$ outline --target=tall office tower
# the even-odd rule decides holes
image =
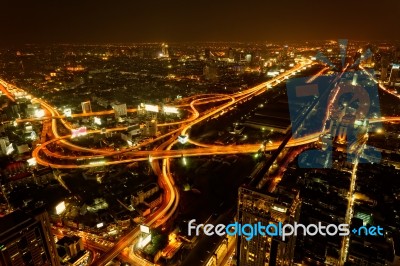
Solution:
[[[389,81],[391,85],[396,85],[394,84],[400,81],[400,65],[394,64],[393,64],[390,75],[389,80]]]
[[[144,135],[153,137],[157,135],[157,120],[155,119],[150,120],[146,121],[146,126],[145,130]]]
[[[381,62],[381,79],[382,81],[386,81],[386,80],[388,76],[388,70],[389,62],[388,57],[384,55],[383,57],[382,55]]]
[[[43,208],[39,208],[32,211],[31,215],[39,222],[42,228],[44,238],[47,249],[50,254],[51,254],[50,259],[52,265],[59,265],[59,260],[57,251],[54,237],[52,231],[51,233],[51,229],[50,218],[48,212]]]
[[[82,238],[74,235],[75,236],[65,236],[62,238],[56,243],[58,247],[64,250],[67,255],[71,258],[75,258],[78,254],[80,252],[84,250],[84,248]]]
[[[239,187],[237,219],[239,224],[256,224],[259,222],[265,226],[272,223],[278,225],[279,221],[283,224],[298,222],[300,214],[300,207],[301,203],[298,191],[287,191],[279,186],[274,193],[264,193],[248,187]],[[296,237],[292,236],[288,237],[283,241],[281,237],[277,236],[272,237],[268,236],[264,236],[257,234],[250,240],[246,240],[246,236],[242,235],[238,236],[237,245],[238,266],[281,266],[292,265],[294,253]]]
[[[353,76],[352,85],[355,86],[357,85],[358,75],[355,73]]]
[[[90,101],[86,101],[81,103],[82,108],[82,112],[85,113],[90,113],[92,112],[91,105]]]
[[[169,57],[169,54],[168,45],[164,43],[162,43],[162,57]]]
[[[234,50],[230,47],[227,54],[228,56],[227,55],[228,58],[233,60],[234,58]]]
[[[47,213],[36,213],[35,218],[19,210],[17,210],[1,218],[0,219],[0,265],[14,266],[27,265],[49,265],[56,266],[60,265],[53,238],[52,239]]]

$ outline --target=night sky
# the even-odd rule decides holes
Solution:
[[[394,0],[365,1],[353,0],[300,0],[294,1],[272,0],[204,0],[200,1],[192,0],[148,0],[144,1],[134,0],[74,0],[70,1],[60,0],[2,0],[0,7],[0,22],[1,44],[46,43],[117,43],[162,41],[173,42],[196,41],[274,41],[315,40],[344,38],[362,40],[400,39],[400,1]]]

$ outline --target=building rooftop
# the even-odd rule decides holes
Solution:
[[[35,220],[22,211],[21,210],[17,210],[1,218],[0,219],[0,229],[1,227],[0,236],[0,241],[4,241],[15,233],[36,223],[36,220]]]

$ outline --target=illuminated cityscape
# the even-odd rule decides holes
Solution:
[[[302,0],[295,3],[254,3],[250,5],[237,1],[187,3],[179,0],[159,3],[127,3],[119,5],[100,0],[77,3],[58,2],[17,4],[10,2],[5,4],[3,21],[9,21],[10,26],[0,26],[4,34],[0,49],[0,266],[39,265],[86,265],[283,266],[318,265],[343,266],[361,265],[382,266],[400,266],[400,35],[387,27],[395,25],[400,14],[400,4],[384,0],[380,3],[369,1],[363,5],[340,0],[336,5]],[[17,20],[13,15],[17,10],[22,18]],[[307,8],[317,4],[312,12]]]

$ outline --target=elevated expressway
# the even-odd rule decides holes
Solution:
[[[314,63],[310,61],[304,61],[291,69],[268,81],[246,90],[228,95],[220,94],[208,94],[191,97],[191,102],[180,106],[187,109],[191,115],[186,120],[170,123],[161,124],[158,126],[177,126],[179,127],[142,145],[143,146],[165,139],[164,143],[154,150],[148,151],[137,151],[137,147],[119,151],[99,149],[93,149],[79,146],[70,142],[71,135],[60,136],[57,126],[57,120],[61,121],[64,127],[70,130],[71,126],[57,110],[41,99],[33,98],[33,101],[40,103],[50,116],[38,119],[23,119],[18,122],[51,119],[51,130],[54,138],[35,148],[32,154],[38,164],[55,168],[66,169],[98,167],[100,164],[84,164],[78,165],[76,161],[100,157],[105,158],[101,165],[127,164],[137,161],[150,161],[154,171],[158,175],[160,185],[164,190],[163,202],[158,210],[145,220],[145,224],[151,227],[157,227],[167,221],[177,208],[179,201],[179,193],[170,174],[170,159],[182,157],[254,153],[260,149],[261,144],[250,144],[222,146],[198,143],[192,140],[188,141],[199,147],[180,150],[171,150],[178,136],[186,133],[193,126],[217,115],[233,106],[260,94],[310,65]],[[139,238],[139,229],[135,228],[124,236],[111,248],[96,260],[92,265],[104,265],[117,256],[129,245]],[[317,132],[304,137],[290,140],[286,146],[290,147],[304,145],[317,141],[322,132]],[[59,154],[46,148],[50,144],[58,144],[68,149],[92,155],[83,155],[75,156]],[[200,113],[196,107],[199,105],[222,102],[222,104],[206,112]],[[113,113],[113,110],[83,114],[77,114],[72,117],[109,115]],[[388,117],[373,120],[369,122],[399,122],[400,118],[396,117]],[[281,143],[274,143],[265,147],[264,151],[271,151],[277,149]],[[133,255],[133,259],[140,265],[152,265],[143,259]],[[106,129],[107,132],[124,131],[126,127]],[[100,134],[102,130],[91,130],[87,134]],[[51,158],[62,159],[63,163],[53,163]],[[0,79],[0,84],[7,88],[8,84]],[[134,113],[137,109],[130,109]],[[12,97],[10,93],[7,97]],[[121,159],[122,154],[125,159]]]

